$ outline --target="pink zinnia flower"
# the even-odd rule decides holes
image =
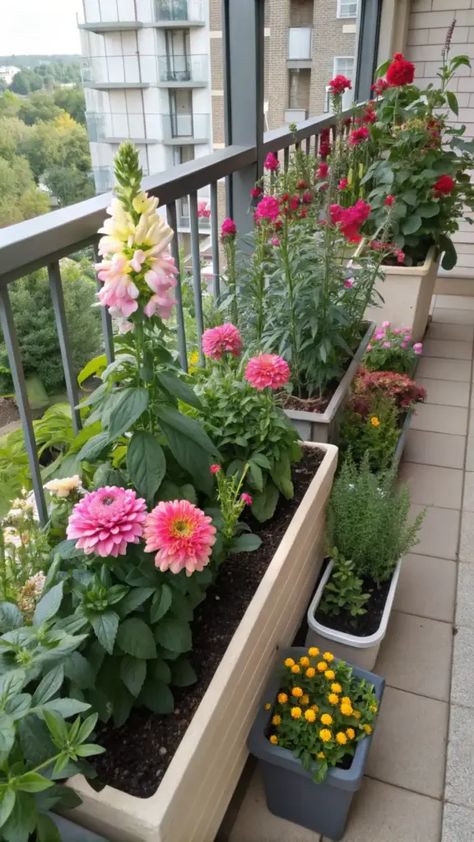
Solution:
[[[277,237],[272,237],[270,243],[275,247],[281,246],[280,245],[280,239]]]
[[[365,126],[361,126],[361,127],[353,130],[349,136],[348,140],[349,144],[354,145],[358,145],[362,142],[368,140],[369,134],[369,129]]]
[[[418,342],[413,345],[413,350],[415,354],[419,355],[422,353],[423,347],[422,343],[420,342]]]
[[[264,220],[271,222],[275,222],[280,214],[280,203],[276,197],[269,195],[263,197],[256,208],[254,216],[257,222]]]
[[[215,475],[216,474],[220,472],[221,468],[221,467],[219,464],[215,463],[210,465],[210,472]]]
[[[67,528],[67,539],[77,539],[76,548],[83,549],[86,554],[95,554],[101,557],[115,557],[126,554],[128,543],[138,543],[143,531],[146,514],[146,502],[142,498],[138,498],[135,491],[113,486],[105,486],[84,496],[80,502],[75,505],[70,516]]]
[[[279,162],[277,156],[273,152],[269,152],[266,157],[264,163],[264,168],[270,171],[275,171],[279,169]]]
[[[382,328],[384,328],[385,329],[390,327],[391,322],[386,320],[382,322]]]
[[[236,357],[240,354],[242,347],[242,342],[240,333],[237,327],[230,323],[226,323],[213,328],[207,329],[202,336],[202,349],[205,356],[215,360],[220,360],[225,353],[229,353]]]
[[[278,355],[274,354],[261,354],[261,355],[251,358],[246,366],[245,375],[246,380],[256,389],[262,390],[268,387],[272,389],[279,389],[287,383],[290,377],[290,370],[288,365],[284,359]]]
[[[247,492],[243,492],[241,495],[241,500],[247,505],[251,506],[253,503],[253,497],[249,494]]]
[[[221,227],[221,235],[222,239],[229,237],[234,237],[237,233],[237,227],[235,221],[228,217],[223,220]]]
[[[163,572],[169,570],[176,575],[185,568],[187,577],[197,571],[201,571],[209,563],[213,546],[216,540],[216,530],[210,517],[187,500],[160,502],[147,516],[144,531],[146,541],[145,552],[156,552],[155,565]]]

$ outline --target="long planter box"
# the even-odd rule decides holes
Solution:
[[[353,380],[374,330],[376,322],[370,322],[360,344],[327,407],[323,413],[311,412],[289,409],[285,409],[285,413],[291,420],[298,431],[301,440],[305,441],[337,443],[340,422],[343,410],[348,397]]]
[[[382,298],[380,305],[369,307],[366,311],[366,318],[374,320],[379,324],[384,321],[388,321],[395,327],[410,327],[414,341],[420,341],[423,337],[427,326],[432,298],[439,265],[439,258],[434,247],[428,251],[425,261],[422,266],[410,267],[386,266],[382,267],[384,279],[377,282],[376,289]]]
[[[302,764],[289,750],[270,744],[266,735],[270,722],[272,711],[266,711],[262,704],[249,737],[249,749],[260,761],[268,809],[276,815],[308,828],[333,840],[339,840],[343,835],[351,803],[354,795],[361,785],[372,737],[367,738],[358,743],[350,769],[330,768],[324,783],[318,784],[313,781],[310,773],[304,770]],[[376,695],[380,706],[384,688],[384,679],[367,671],[354,667],[354,675],[374,685]],[[269,701],[275,698],[281,683],[276,673],[266,688],[264,699]],[[293,647],[278,653],[278,661],[290,655],[297,660],[307,652],[305,648]]]
[[[332,560],[328,565],[321,579],[307,613],[308,631],[306,638],[306,645],[330,649],[338,658],[346,660],[364,669],[370,670],[374,667],[380,647],[386,633],[401,569],[401,558],[394,571],[379,627],[376,632],[368,636],[361,636],[341,632],[324,625],[316,620],[315,615],[323,594],[324,588],[330,577],[333,566]]]
[[[83,803],[70,814],[75,822],[103,834],[113,842],[211,842],[215,837],[248,755],[246,740],[255,716],[261,694],[269,676],[276,647],[290,644],[304,614],[308,594],[314,587],[322,564],[326,504],[330,493],[337,462],[337,447],[323,444],[317,446],[326,451],[323,460],[305,495],[293,517],[257,590],[245,613],[156,793],[148,799],[140,799],[108,786],[98,793],[80,776],[71,779],[69,785],[81,796]]]
[[[411,422],[415,409],[410,407],[405,417],[400,433],[395,451],[392,460],[391,467],[397,470],[403,455],[406,444],[407,437]]]

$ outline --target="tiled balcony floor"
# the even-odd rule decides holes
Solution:
[[[417,377],[427,388],[427,402],[415,413],[400,473],[411,489],[413,513],[427,508],[420,544],[405,558],[394,610],[375,670],[386,677],[387,686],[363,786],[354,801],[343,842],[474,842],[474,412],[473,383],[474,298],[442,295],[436,300]],[[257,766],[250,760],[218,836],[218,842],[331,842],[326,838],[269,814]]]

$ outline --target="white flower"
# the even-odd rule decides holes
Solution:
[[[52,495],[59,498],[67,498],[71,492],[75,491],[80,493],[83,490],[81,478],[77,475],[64,478],[54,479],[45,484],[45,488]]]
[[[13,527],[5,527],[3,531],[3,537],[5,545],[9,545],[18,548],[22,545],[21,537],[17,530]]]

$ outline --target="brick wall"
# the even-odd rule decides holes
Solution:
[[[325,98],[325,88],[328,82],[333,76],[334,56],[355,56],[355,31],[346,31],[355,28],[355,19],[345,18],[337,19],[337,0],[314,0],[313,25],[312,70],[312,77],[310,107],[310,115],[318,115],[324,112]]]

